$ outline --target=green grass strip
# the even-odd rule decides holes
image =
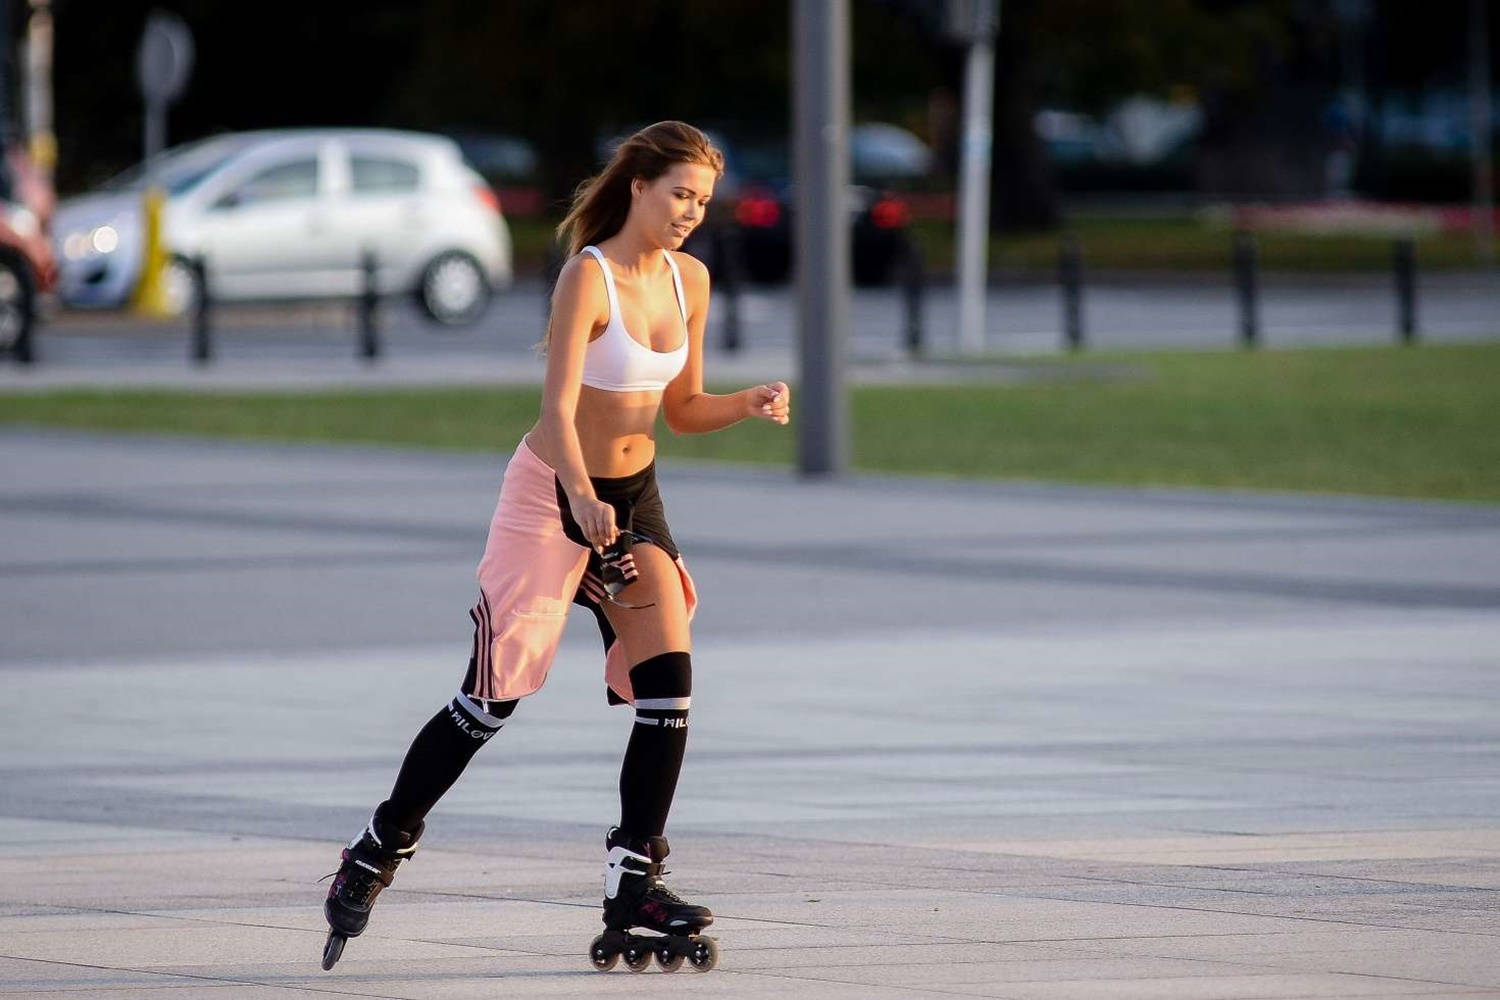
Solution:
[[[1500,501],[1500,344],[1474,346],[1112,355],[1020,363],[1015,370],[1044,378],[934,386],[863,386],[853,389],[854,465],[861,470],[981,478],[1242,488]],[[73,390],[0,394],[0,424],[64,427],[111,432],[161,432],[287,441],[353,442],[506,453],[536,418],[540,391],[532,388],[360,389],[310,393]],[[663,430],[658,439],[663,457],[790,465],[794,455],[795,430],[754,421],[711,435],[676,437]]]

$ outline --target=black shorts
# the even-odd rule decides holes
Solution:
[[[671,535],[657,483],[654,462],[631,476],[614,478],[590,477],[596,496],[614,508],[617,527],[629,530],[663,549],[672,560],[679,559],[680,552]],[[582,533],[572,514],[566,493],[560,481],[555,479],[558,502],[565,535],[574,542],[590,549],[587,571],[597,577],[601,575],[602,565],[598,554]],[[616,635],[601,605],[589,598],[581,585],[573,597],[573,603],[588,609],[595,615],[605,651],[615,642]],[[619,703],[619,699],[612,690],[608,691],[610,703]]]
[[[655,466],[653,462],[632,476],[615,478],[589,477],[597,498],[613,506],[617,527],[629,530],[658,545],[674,560],[681,555],[671,536],[656,479]],[[555,479],[559,507],[565,535],[575,543],[591,549],[589,571],[598,575],[600,564],[598,555],[583,535],[572,514],[566,493],[560,481]]]

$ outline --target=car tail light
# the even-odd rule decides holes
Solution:
[[[870,210],[871,220],[875,227],[885,229],[902,228],[910,222],[911,214],[909,206],[903,200],[887,197],[881,199],[874,204]]]
[[[735,209],[736,220],[740,225],[751,228],[768,228],[777,224],[781,213],[780,206],[772,198],[749,196],[740,200]]]
[[[489,186],[480,184],[474,187],[474,193],[478,201],[487,209],[497,214],[501,214],[501,204],[498,196]]]

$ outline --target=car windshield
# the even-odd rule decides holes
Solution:
[[[152,179],[172,195],[180,195],[190,190],[234,156],[240,152],[244,143],[218,139],[209,139],[167,151],[157,159]],[[141,163],[127,170],[103,184],[102,189],[110,191],[127,191],[142,188],[146,173],[145,164]]]

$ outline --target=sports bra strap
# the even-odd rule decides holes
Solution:
[[[663,249],[664,253],[671,269],[677,298],[684,323],[687,324],[688,314],[687,305],[684,293],[679,269],[670,251]]]
[[[603,273],[605,282],[610,310],[611,323],[619,314],[619,303],[616,288],[610,268],[602,253],[597,247],[591,245],[583,248],[584,251],[595,257]]]

